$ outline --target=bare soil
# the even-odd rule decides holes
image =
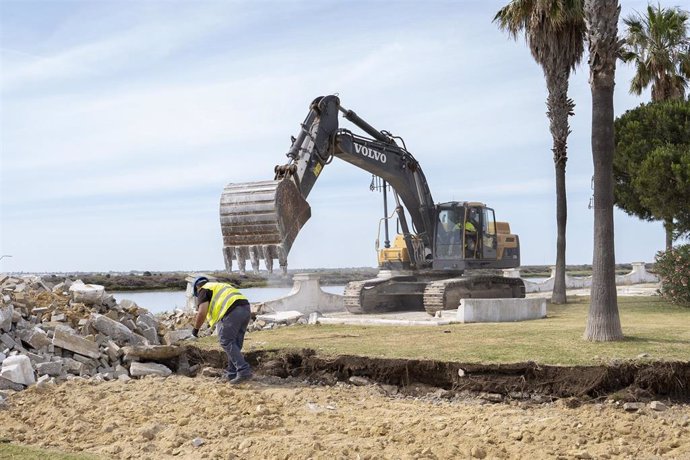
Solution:
[[[222,352],[189,349],[189,362],[212,366],[195,378],[178,376],[98,383],[79,379],[13,394],[0,412],[0,438],[6,442],[93,453],[104,458],[148,459],[171,458],[300,458],[329,459],[428,458],[690,458],[690,406],[686,405],[689,363],[620,364],[607,369],[540,367],[532,363],[506,366],[483,366],[427,361],[381,360],[353,357],[321,358],[309,350],[284,353],[254,352],[247,355],[258,371],[255,380],[234,387],[213,376],[224,363]],[[668,409],[656,412],[647,404],[635,412],[624,411],[622,400],[662,400]],[[345,382],[353,376],[363,377],[356,386]]]

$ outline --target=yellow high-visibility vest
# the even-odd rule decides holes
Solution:
[[[202,286],[202,289],[207,289],[213,292],[206,318],[210,327],[222,319],[234,302],[241,299],[248,300],[241,292],[230,284],[226,283],[212,282],[208,282]]]

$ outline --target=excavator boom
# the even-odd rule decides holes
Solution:
[[[256,273],[259,269],[259,263],[262,259],[268,271],[273,270],[273,260],[277,259],[282,270],[286,271],[288,254],[297,234],[312,214],[306,199],[323,169],[335,157],[342,159],[386,180],[398,194],[408,213],[417,233],[426,247],[432,247],[431,236],[433,232],[434,204],[425,178],[416,160],[407,150],[398,146],[393,137],[378,131],[352,111],[342,108],[338,97],[330,95],[315,99],[310,106],[310,110],[287,154],[289,160],[288,164],[276,166],[274,180],[244,183],[231,183],[226,186],[221,197],[220,211],[226,269],[231,272],[234,260],[242,274],[248,259]],[[373,138],[362,137],[337,126],[339,113]],[[399,205],[398,213],[404,222],[404,209]]]

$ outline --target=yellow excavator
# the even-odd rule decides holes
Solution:
[[[277,260],[283,273],[287,273],[287,256],[298,233],[312,214],[306,199],[316,181],[333,158],[341,159],[371,173],[384,195],[385,244],[381,249],[377,243],[380,272],[376,278],[348,283],[344,291],[346,307],[351,313],[366,313],[425,309],[431,315],[442,309],[457,309],[461,298],[521,298],[526,295],[522,279],[490,275],[472,270],[514,268],[520,265],[519,237],[510,232],[509,223],[495,221],[494,210],[479,202],[455,202],[435,203],[419,163],[407,149],[402,138],[376,129],[352,111],[342,107],[336,95],[317,97],[310,105],[309,112],[287,154],[289,162],[275,167],[274,180],[227,184],[220,199],[220,215],[226,270],[232,271],[234,262],[243,274],[248,259],[254,271],[258,273],[261,260],[269,272],[273,272],[273,261]],[[338,118],[340,114],[369,136],[364,136],[340,127]],[[395,212],[388,216],[386,191],[391,189],[396,204]],[[395,218],[398,230],[389,244],[388,221]]]

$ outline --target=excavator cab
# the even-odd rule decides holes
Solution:
[[[493,209],[487,207],[481,203],[453,202],[438,205],[434,260],[442,261],[477,260],[496,260],[498,253],[495,216]],[[456,263],[440,262],[446,268],[452,268],[461,269],[463,264]]]

